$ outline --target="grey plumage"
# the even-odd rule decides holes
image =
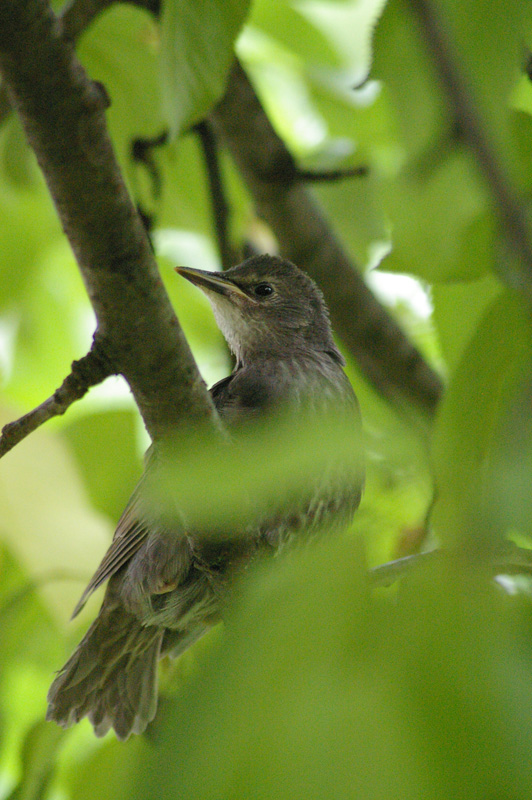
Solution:
[[[318,426],[323,415],[332,414],[342,419],[357,450],[353,459],[331,457],[289,500],[280,493],[281,499],[242,523],[242,530],[225,535],[188,530],[175,514],[171,522],[155,515],[150,497],[150,483],[157,480],[157,452],[152,453],[143,476],[117,526],[113,542],[75,609],[75,616],[96,587],[109,581],[100,613],[49,689],[47,718],[67,727],[87,715],[99,737],[113,727],[120,740],[143,731],[156,712],[157,661],[163,653],[180,654],[217,622],[234,573],[264,550],[276,551],[287,542],[321,529],[347,524],[359,503],[363,482],[358,404],[342,368],[345,363],[332,337],[327,311],[321,292],[307,275],[287,261],[262,255],[220,274],[182,268],[177,271],[204,290],[212,305],[216,319],[237,361],[233,373],[210,389],[219,414],[230,430],[238,431],[280,409],[288,409],[295,420],[304,413]]]

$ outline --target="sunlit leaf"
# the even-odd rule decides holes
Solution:
[[[224,90],[226,78],[234,56],[233,44],[249,10],[249,0],[168,0],[163,4],[162,27],[162,47],[164,91],[168,119],[173,131],[177,133],[202,119]]]
[[[107,116],[114,142],[123,165],[128,166],[132,141],[140,137],[153,137],[161,134],[166,125],[162,107],[161,91],[159,83],[159,55],[160,47],[158,27],[153,17],[139,7],[125,4],[116,4],[99,16],[81,38],[79,49],[80,56],[92,78],[101,81],[109,94],[111,103]]]

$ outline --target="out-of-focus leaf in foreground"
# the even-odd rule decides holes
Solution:
[[[362,800],[475,798],[498,797],[529,798],[532,791],[532,767],[528,756],[532,745],[532,687],[528,639],[532,617],[528,601],[510,599],[484,577],[450,561],[417,574],[392,602],[381,595],[373,596],[362,573],[362,562],[351,540],[334,539],[286,559],[275,569],[266,569],[248,583],[227,625],[224,641],[198,679],[189,684],[176,704],[156,721],[153,732],[158,746],[148,753],[139,772],[134,798],[165,800],[172,798],[358,798]]]
[[[44,796],[53,773],[54,760],[65,733],[59,728],[41,720],[31,727],[25,738],[22,750],[22,776],[19,783],[6,800],[39,800]]]
[[[31,577],[43,581],[40,591],[50,608],[61,621],[67,621],[85,578],[89,578],[108,542],[109,528],[105,518],[90,508],[72,456],[59,437],[44,431],[38,431],[21,443],[3,458],[0,467],[0,535]],[[57,581],[57,572],[71,580]]]
[[[354,419],[335,408],[335,414],[279,414],[232,434],[230,440],[202,436],[200,431],[193,432],[189,438],[181,438],[167,461],[163,459],[149,473],[147,488],[153,513],[182,518],[188,532],[230,536],[241,535],[254,528],[258,520],[291,513],[294,504],[305,506],[306,499],[334,487],[339,492],[344,489],[359,494],[363,481],[363,452],[362,433]]]
[[[499,525],[507,500],[495,490],[498,480],[494,452],[500,445],[500,433],[517,391],[530,365],[530,333],[523,307],[516,295],[506,292],[494,301],[483,317],[472,339],[464,352],[439,410],[434,439],[434,455],[438,492],[433,518],[439,537],[446,543],[462,544],[475,549],[484,538],[484,544],[494,537],[498,538],[505,530]],[[501,504],[499,519],[494,514],[495,492]]]

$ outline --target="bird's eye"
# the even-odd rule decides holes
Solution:
[[[254,294],[260,297],[265,297],[272,294],[274,290],[270,284],[266,283],[260,283],[254,287]]]

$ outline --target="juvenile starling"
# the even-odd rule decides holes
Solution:
[[[81,609],[90,593],[107,580],[105,597],[96,619],[49,689],[47,718],[67,727],[87,715],[99,737],[113,727],[119,740],[143,731],[155,714],[157,702],[157,662],[163,654],[179,655],[217,622],[233,576],[238,569],[263,551],[276,551],[288,541],[301,538],[314,531],[348,523],[359,502],[364,480],[360,452],[353,461],[333,463],[331,469],[323,469],[323,460],[315,475],[288,498],[279,486],[279,500],[257,511],[256,518],[246,519],[241,530],[226,533],[190,530],[177,517],[170,523],[154,514],[153,503],[145,501],[152,459],[118,523],[113,542],[75,609],[74,616]],[[279,410],[287,408],[295,420],[304,413],[318,426],[326,413],[343,419],[357,450],[361,449],[360,419],[357,401],[343,369],[345,362],[332,337],[327,309],[322,294],[313,281],[290,262],[271,256],[256,256],[221,274],[180,267],[176,271],[203,290],[212,305],[216,321],[237,361],[233,373],[212,387],[211,394],[219,415],[230,431],[252,428],[256,421],[263,421]]]

